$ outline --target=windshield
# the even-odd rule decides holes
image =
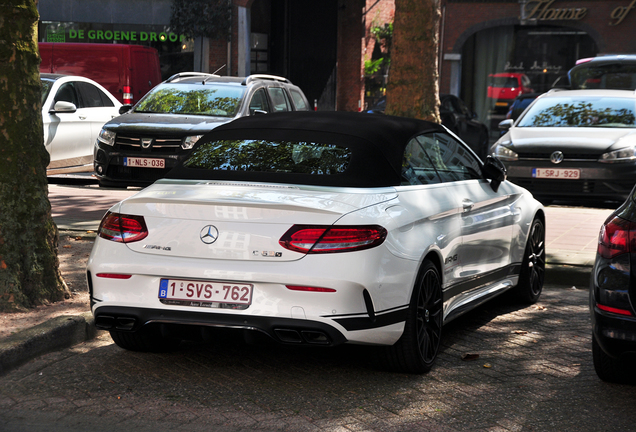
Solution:
[[[559,97],[539,99],[529,110],[520,121],[517,127],[607,127],[611,128],[620,127],[636,127],[636,111],[635,100],[631,98],[602,97],[585,96],[587,97]]]
[[[514,88],[519,86],[517,78],[513,77],[490,77],[490,84],[492,87],[503,88]]]
[[[54,81],[50,80],[41,79],[42,91],[41,98],[41,102],[43,105],[54,83]]]
[[[636,89],[636,64],[615,64],[595,65],[591,63],[579,65],[571,70],[570,75],[571,89],[621,89],[632,90]]]
[[[264,140],[224,140],[209,142],[195,148],[190,156],[184,163],[184,167],[196,169],[249,172],[298,173],[316,175],[331,175],[344,172],[348,166],[351,155],[351,151],[347,148],[335,145],[309,142],[295,142]]]
[[[238,110],[245,91],[245,87],[220,85],[216,84],[197,85],[181,84],[163,84],[153,90],[143,98],[135,108],[135,112],[150,113],[201,115],[224,117],[234,117]]]

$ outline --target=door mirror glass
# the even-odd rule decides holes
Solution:
[[[501,183],[506,180],[507,173],[506,169],[504,165],[500,160],[490,155],[488,155],[482,169],[483,174],[485,178],[491,181],[491,187],[496,193]]]

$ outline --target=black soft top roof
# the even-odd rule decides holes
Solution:
[[[167,174],[166,178],[183,179],[253,181],[347,187],[378,187],[399,185],[401,181],[401,168],[405,147],[413,136],[426,132],[445,131],[443,127],[434,123],[413,119],[376,114],[337,112],[289,112],[245,117],[217,127],[199,140],[195,149],[208,142],[219,140],[258,139],[277,141],[304,142],[311,142],[340,145],[351,149],[352,156],[349,166],[345,172],[337,175],[318,175],[264,172],[244,172],[187,168],[180,164]]]

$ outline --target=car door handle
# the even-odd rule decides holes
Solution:
[[[82,120],[84,120],[88,117],[84,116],[80,116],[78,117]]]
[[[473,210],[474,204],[471,200],[467,199],[463,199],[462,203],[463,211],[466,212]]]

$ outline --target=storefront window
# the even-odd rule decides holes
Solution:
[[[74,43],[131,44],[149,46],[158,50],[163,80],[179,72],[193,70],[194,58],[194,41],[182,35],[171,32],[169,26],[159,25],[145,25],[123,24],[94,23],[59,22],[41,21],[38,27],[38,42]]]
[[[510,25],[486,29],[475,34],[465,43],[462,55],[462,74],[461,97],[478,115],[480,120],[487,124],[492,132],[496,132],[498,123],[505,118],[511,104],[518,95],[529,93],[542,93],[550,89],[555,80],[566,73],[579,58],[595,56],[598,50],[594,41],[588,34],[577,29],[558,26],[514,26]]]

